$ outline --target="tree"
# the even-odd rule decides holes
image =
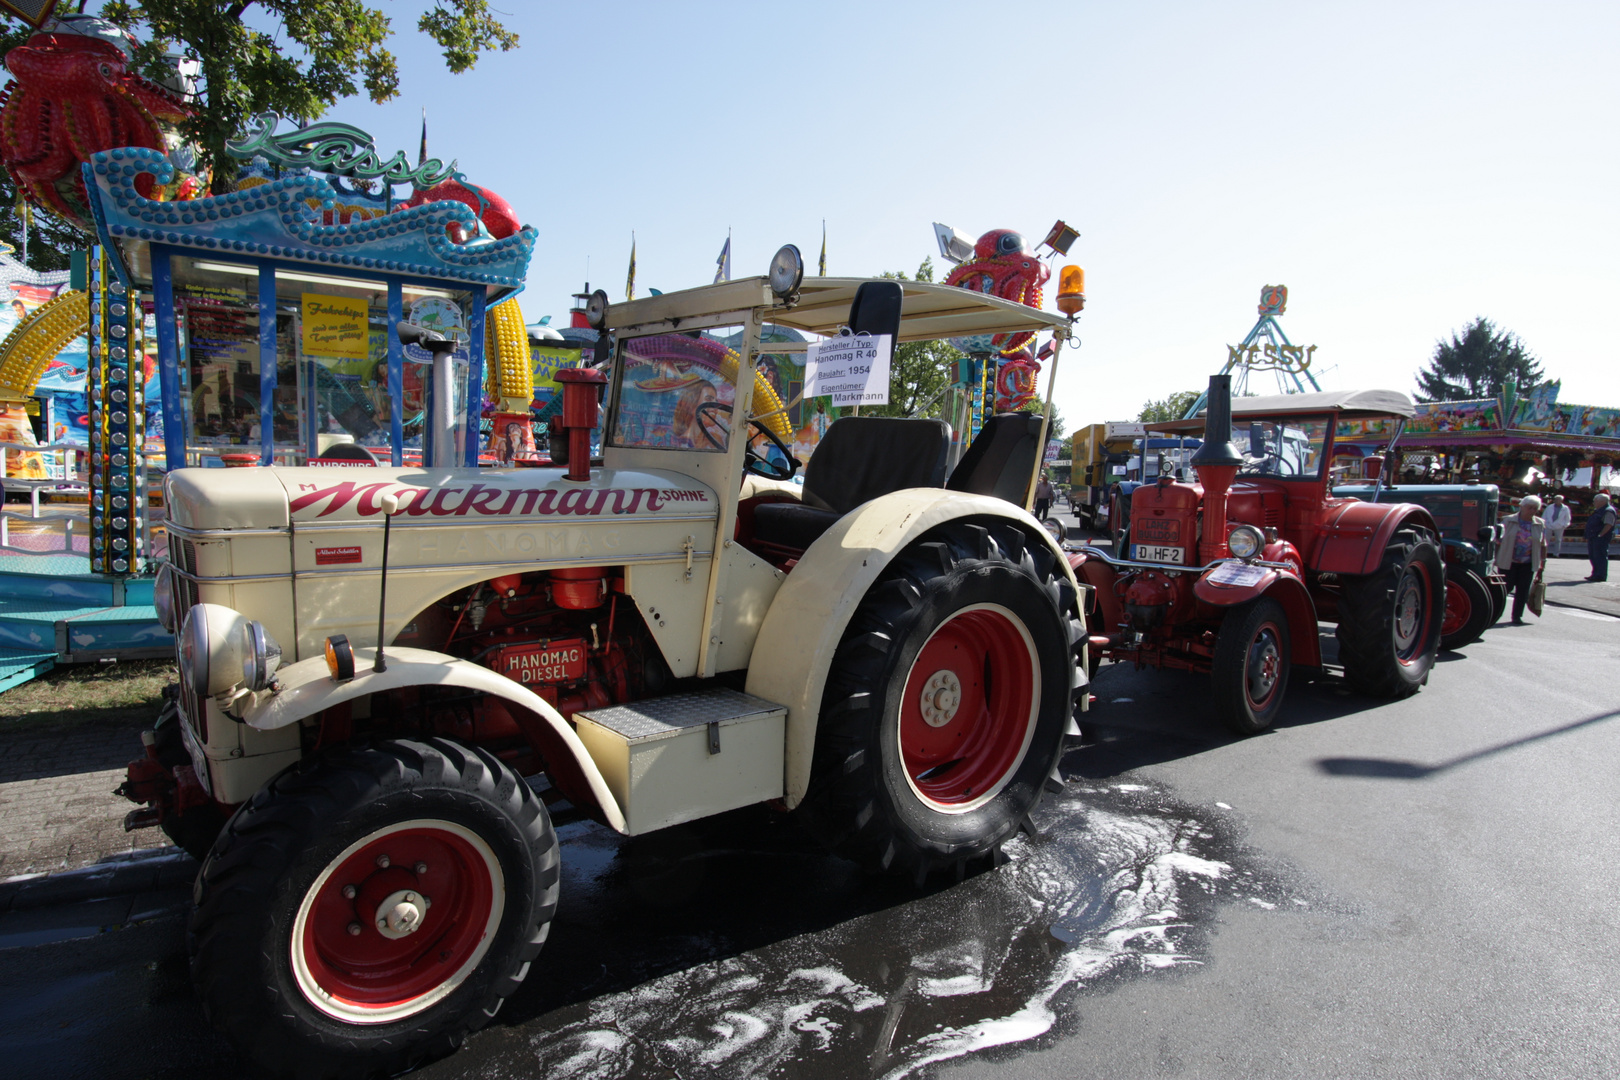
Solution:
[[[1464,327],[1460,335],[1454,332],[1449,342],[1439,341],[1426,369],[1417,372],[1418,400],[1424,402],[1488,398],[1498,396],[1510,379],[1522,390],[1542,382],[1544,377],[1541,366],[1516,335],[1509,331],[1498,329],[1489,319],[1478,317]]]
[[[1146,401],[1136,420],[1144,423],[1177,420],[1182,419],[1186,412],[1199,397],[1199,391],[1182,391],[1173,393],[1164,399]]]
[[[100,14],[143,40],[137,49],[136,68],[154,79],[173,69],[164,55],[175,49],[200,65],[201,79],[193,117],[182,125],[183,133],[198,146],[201,170],[210,174],[215,195],[233,189],[238,164],[225,153],[225,143],[244,129],[249,117],[266,110],[308,122],[320,116],[337,101],[364,90],[373,102],[382,103],[398,95],[397,58],[383,45],[392,32],[390,17],[362,0],[169,0],[148,4],[108,0]],[[417,28],[441,45],[447,67],[456,74],[472,68],[483,51],[515,49],[519,39],[491,14],[487,0],[439,0],[417,21]],[[242,20],[254,5],[277,22],[273,33],[256,29]]]
[[[949,418],[943,416],[945,390],[955,378],[957,363],[963,355],[945,340],[902,343],[895,347],[890,374],[890,403],[880,406],[862,406],[861,415],[907,417],[913,416]],[[926,257],[919,266],[914,279],[901,272],[886,272],[879,276],[889,280],[933,282],[935,272],[931,257]]]

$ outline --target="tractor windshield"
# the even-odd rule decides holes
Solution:
[[[1285,420],[1260,420],[1249,423],[1241,476],[1263,476],[1286,479],[1315,479],[1319,477],[1329,425],[1328,419],[1289,418]]]
[[[724,451],[729,443],[739,355],[713,332],[659,334],[628,339],[620,350],[618,395],[611,440],[614,446],[642,449]]]

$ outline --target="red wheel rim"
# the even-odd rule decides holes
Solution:
[[[1040,695],[1040,674],[1035,645],[1022,621],[1000,605],[983,604],[962,609],[936,628],[912,665],[904,687],[899,724],[900,754],[909,785],[920,799],[941,811],[962,813],[982,805],[1000,792],[1022,760],[1033,734]]]
[[[1446,603],[1442,627],[1442,636],[1448,636],[1461,630],[1467,622],[1471,615],[1472,604],[1466,590],[1458,583],[1448,580],[1446,588]]]
[[[1247,650],[1244,677],[1245,694],[1253,713],[1262,713],[1274,701],[1280,684],[1283,664],[1281,628],[1276,623],[1266,622],[1259,627]]]
[[[1412,562],[1402,576],[1396,588],[1393,626],[1396,657],[1401,664],[1410,665],[1418,661],[1426,650],[1429,636],[1428,628],[1433,617],[1429,586],[1430,580],[1428,568],[1419,562]]]
[[[415,820],[380,829],[346,848],[308,889],[296,915],[291,944],[293,974],[307,1000],[327,1014],[352,1023],[384,1023],[417,1014],[448,995],[473,971],[490,945],[504,911],[504,876],[494,853],[481,837],[461,825],[439,820]]]

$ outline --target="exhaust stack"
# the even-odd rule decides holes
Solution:
[[[1231,397],[1231,375],[1215,375],[1210,377],[1207,397],[1205,434],[1203,443],[1190,460],[1204,489],[1204,526],[1199,552],[1203,564],[1230,557],[1227,541],[1227,501],[1229,490],[1244,459],[1240,451],[1232,444]]]

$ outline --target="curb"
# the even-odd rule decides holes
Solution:
[[[77,869],[19,876],[0,880],[0,913],[19,911],[153,891],[189,887],[196,877],[198,865],[192,857],[176,847],[163,847],[110,857],[90,866]]]
[[[1547,598],[1544,602],[1549,606],[1555,606],[1580,610],[1613,618],[1620,619],[1620,614],[1585,604]]]

